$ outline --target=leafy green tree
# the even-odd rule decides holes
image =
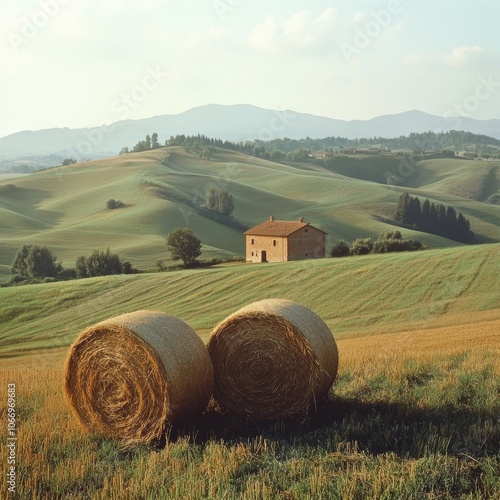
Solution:
[[[403,239],[403,237],[400,231],[398,230],[395,231],[386,233],[384,237],[386,238],[384,239],[390,239],[399,240]]]
[[[88,257],[80,256],[76,259],[75,268],[76,276],[81,278],[121,274],[128,274],[134,271],[130,263],[131,262],[121,260],[118,254],[112,253],[108,247],[105,251],[96,249],[92,251]]]
[[[76,260],[75,267],[76,276],[79,278],[85,278],[89,276],[87,272],[86,259],[84,255],[80,255]]]
[[[350,249],[347,243],[343,240],[338,240],[332,248],[330,252],[331,257],[344,257],[349,255],[350,251]]]
[[[202,158],[206,159],[210,159],[216,151],[216,149],[215,148],[211,146],[206,146],[208,147],[203,147],[198,149],[199,156]]]
[[[182,260],[185,267],[191,267],[195,264],[196,260],[201,254],[201,242],[189,228],[176,228],[166,236],[166,243],[171,255],[173,261]]]
[[[141,152],[146,150],[146,148],[145,141],[140,141],[133,147],[132,152]]]
[[[152,147],[152,140],[150,136],[148,135],[147,134],[145,140],[139,141],[134,147],[132,151],[135,152],[140,152],[150,150]]]
[[[31,244],[24,244],[21,248],[17,250],[13,261],[11,265],[10,271],[12,274],[16,274],[21,276],[28,277],[27,258],[30,250],[34,246]]]
[[[300,162],[307,162],[309,159],[309,154],[312,152],[308,149],[304,149],[302,148],[288,155],[288,156],[291,161]]]
[[[121,274],[121,262],[119,256],[116,254],[111,253],[108,247],[106,251],[98,250],[93,250],[89,257],[86,260],[87,275],[91,277],[117,274]]]
[[[216,188],[210,187],[206,193],[206,204],[208,208],[216,212],[226,216],[230,216],[234,210],[234,203],[233,196],[229,194],[227,190],[220,191]]]
[[[234,205],[233,196],[229,194],[227,190],[223,190],[219,192],[218,206],[218,210],[222,215],[229,216],[231,215],[234,209]]]
[[[11,266],[11,273],[30,278],[42,278],[51,277],[56,278],[63,270],[61,263],[56,262],[57,258],[47,247],[30,244],[24,244],[16,254]]]
[[[212,187],[211,187],[207,190],[206,195],[206,204],[209,209],[213,210],[217,210],[218,206],[218,202],[219,194],[218,190]]]
[[[156,132],[152,134],[151,139],[151,147],[152,149],[156,149],[160,147],[160,143],[158,141],[158,135]]]
[[[276,162],[280,162],[286,159],[286,153],[283,152],[278,150],[272,150],[270,154],[270,158],[271,160]]]
[[[352,255],[365,255],[371,253],[374,243],[373,238],[361,238],[354,241],[351,246],[350,253]]]
[[[134,269],[132,265],[129,261],[121,261],[121,270],[122,274],[130,274],[134,272]]]
[[[57,258],[46,246],[40,247],[38,245],[34,245],[30,250],[27,260],[28,274],[33,278],[57,277],[62,270],[62,265],[56,262]]]

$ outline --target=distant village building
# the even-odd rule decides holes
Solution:
[[[382,151],[378,148],[367,148],[369,149],[363,148],[356,148],[352,147],[344,150],[346,154],[350,154],[371,155],[379,155]]]
[[[324,258],[326,249],[326,233],[306,222],[301,218],[297,221],[278,221],[272,215],[270,219],[246,231],[246,262],[281,262],[308,259]]]
[[[324,159],[329,158],[333,156],[333,153],[330,151],[314,151],[307,155],[311,158],[316,159]]]

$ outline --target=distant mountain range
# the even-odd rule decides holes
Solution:
[[[147,134],[157,133],[162,144],[169,136],[178,134],[193,135],[199,134],[231,141],[251,140],[255,139],[268,140],[287,137],[291,139],[335,137],[356,138],[379,137],[389,138],[430,131],[441,132],[461,130],[484,135],[500,139],[500,119],[482,121],[463,117],[443,118],[415,110],[398,114],[381,116],[368,120],[357,120],[347,121],[301,113],[289,110],[283,111],[264,109],[251,105],[222,105],[212,104],[194,108],[176,115],[161,115],[145,119],[121,121],[101,128],[83,129],[58,128],[35,131],[23,131],[0,138],[0,160],[2,164],[54,155],[64,158],[87,159],[116,155],[125,146],[132,147]]]

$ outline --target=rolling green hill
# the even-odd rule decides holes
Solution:
[[[182,318],[204,338],[214,325],[229,314],[247,303],[265,298],[288,298],[311,308],[321,316],[339,339],[366,335],[397,332],[499,319],[500,301],[497,279],[500,273],[500,244],[495,244],[420,252],[270,264],[227,264],[207,269],[135,275],[114,276],[19,287],[0,288],[1,314],[0,352],[5,356],[19,354],[27,350],[68,346],[83,328],[108,317],[141,309],[161,310]]]
[[[72,267],[77,256],[88,253],[95,248],[109,248],[140,269],[154,269],[157,259],[168,259],[164,238],[173,228],[189,226],[203,242],[203,258],[218,256],[230,257],[245,254],[242,229],[207,218],[196,206],[204,202],[204,194],[210,186],[228,190],[234,196],[235,208],[234,217],[244,226],[252,226],[273,215],[279,219],[295,219],[301,217],[329,233],[328,247],[340,238],[351,241],[359,237],[374,236],[394,228],[385,222],[394,211],[398,197],[405,188],[421,197],[452,205],[470,219],[472,228],[482,241],[500,241],[500,207],[457,195],[457,185],[476,175],[484,162],[445,159],[422,161],[405,180],[406,187],[384,184],[382,174],[387,171],[398,173],[399,160],[360,161],[356,168],[348,169],[342,165],[325,168],[309,164],[284,165],[225,150],[218,150],[211,159],[203,159],[180,148],[172,147],[51,169],[0,183],[0,278],[6,278],[16,249],[28,242],[47,245],[67,267]],[[454,242],[437,236],[405,230],[403,236],[421,239],[430,248],[459,246]],[[491,180],[483,196],[494,194],[500,183],[498,166],[492,162]],[[106,201],[111,198],[120,199],[127,206],[116,210],[107,210]],[[14,191],[1,190],[4,184],[15,184]]]
[[[46,243],[69,267],[77,255],[108,246],[141,269],[153,268],[156,259],[166,257],[164,235],[175,226],[190,226],[204,243],[204,256],[243,254],[242,230],[212,220],[195,208],[210,185],[230,190],[235,200],[235,215],[241,224],[254,225],[271,214],[283,219],[302,217],[329,232],[330,242],[381,233],[393,228],[383,220],[391,215],[402,190],[451,205],[464,212],[481,238],[498,243],[466,246],[439,237],[405,230],[405,236],[417,237],[434,249],[416,252],[264,264],[228,263],[204,269],[111,276],[16,287],[0,287],[0,373],[4,387],[15,382],[19,430],[17,475],[20,495],[137,497],[141,492],[176,497],[289,497],[320,496],[377,498],[388,492],[397,498],[435,496],[494,497],[497,492],[498,432],[494,424],[498,405],[498,333],[500,326],[500,263],[499,206],[452,194],[449,186],[475,175],[476,164],[463,162],[455,174],[450,164],[421,163],[405,186],[390,186],[372,178],[368,162],[361,164],[355,178],[311,164],[287,166],[224,151],[206,161],[175,147],[55,169],[8,181],[16,188],[0,190],[0,277],[6,278],[15,250],[24,242]],[[206,341],[214,325],[242,306],[256,300],[276,297],[294,300],[317,312],[332,330],[339,346],[340,370],[333,391],[316,412],[295,422],[256,423],[234,419],[211,406],[200,418],[167,435],[164,449],[142,447],[124,453],[115,442],[83,433],[67,407],[62,388],[62,370],[69,346],[83,329],[103,319],[142,308],[168,312],[186,321]],[[106,199],[122,199],[125,208],[106,210]]]

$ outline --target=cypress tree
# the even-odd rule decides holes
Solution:
[[[438,213],[436,205],[433,202],[430,206],[429,218],[428,225],[428,231],[431,233],[436,234],[438,230]]]
[[[458,214],[456,225],[456,235],[458,240],[465,243],[473,241],[474,233],[470,229],[470,224],[469,220],[465,218],[460,211]]]
[[[423,231],[428,231],[429,229],[430,211],[431,205],[429,199],[425,199],[421,206],[421,211],[420,226]]]
[[[226,216],[231,215],[234,209],[234,204],[233,197],[225,190],[219,191],[218,204],[218,211],[222,214]]]
[[[398,201],[398,205],[394,215],[395,220],[400,223],[427,232],[466,243],[474,240],[474,234],[470,228],[470,224],[469,220],[465,218],[461,212],[457,215],[456,210],[451,206],[431,203],[427,198],[422,204],[418,197],[412,197],[405,191],[400,197]]]
[[[445,235],[446,235],[453,239],[457,238],[457,215],[455,210],[452,206],[447,206],[446,211],[446,231]]]
[[[418,228],[420,226],[421,216],[421,206],[420,201],[418,197],[411,197],[410,202],[408,206],[408,211],[407,216],[408,220],[408,224],[412,225]]]
[[[447,231],[447,223],[446,208],[444,205],[440,204],[437,207],[438,216],[437,219],[437,228],[438,234],[442,235],[446,235]]]
[[[211,187],[207,190],[206,195],[206,204],[208,208],[212,210],[216,210],[218,207],[219,192],[216,188]]]
[[[405,223],[405,215],[410,198],[409,194],[405,191],[399,198],[397,207],[394,216],[395,221],[402,224]]]

